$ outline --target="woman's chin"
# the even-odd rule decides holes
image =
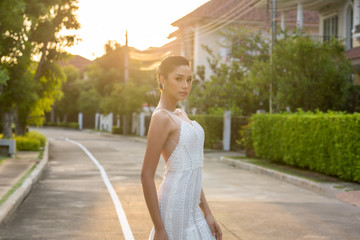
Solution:
[[[187,96],[180,96],[178,99],[178,101],[182,102],[186,100]]]

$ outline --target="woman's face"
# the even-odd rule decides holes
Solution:
[[[192,73],[190,67],[185,65],[182,65],[177,67],[170,73],[169,74],[167,79],[164,79],[163,83],[164,88],[163,92],[169,95],[174,98],[178,101],[184,101],[190,92],[192,87]]]

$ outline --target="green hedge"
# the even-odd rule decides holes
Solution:
[[[43,126],[50,126],[61,127],[70,128],[79,129],[79,124],[76,122],[45,122],[44,121]]]
[[[249,121],[249,117],[241,116],[233,116],[231,120],[231,149],[234,150],[245,149],[246,146],[245,146],[243,142],[239,141],[238,140],[243,137],[242,135],[242,131],[245,125],[246,127]]]
[[[329,112],[330,113],[309,113],[299,112],[294,114],[285,113],[283,114],[257,114],[252,116],[252,136],[254,148],[257,157],[290,165],[312,170],[329,175],[338,177],[345,180],[360,182],[360,114],[349,114]]]
[[[122,128],[121,127],[113,126],[112,129],[112,133],[115,134],[122,134]]]
[[[222,116],[210,115],[193,115],[188,117],[191,117],[189,118],[196,121],[203,127],[205,134],[205,138],[204,147],[209,149],[218,148],[222,148],[222,144],[223,124],[223,118]]]
[[[210,149],[222,149],[223,131],[223,116],[215,115],[190,115],[190,119],[196,120],[204,129],[205,133],[205,140],[204,147]],[[248,123],[248,117],[240,116],[233,116],[231,122],[231,149],[235,150],[244,148],[237,141],[240,137],[240,128]]]
[[[31,131],[26,133],[25,137],[32,139],[36,139],[40,142],[40,146],[43,147],[45,146],[46,142],[46,137],[42,134],[36,131]]]
[[[16,146],[17,150],[22,151],[36,151],[40,150],[40,147],[44,147],[46,142],[46,139],[44,135],[40,133],[35,131],[27,132],[25,136],[16,136],[15,138],[16,142]]]

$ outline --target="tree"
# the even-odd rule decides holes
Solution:
[[[12,135],[11,125],[13,117],[13,113],[15,104],[14,99],[8,97],[7,91],[10,77],[9,69],[13,66],[19,56],[19,52],[18,50],[22,48],[23,37],[22,28],[24,20],[24,16],[23,14],[25,7],[25,3],[21,1],[2,0],[4,1],[0,1],[0,14],[1,18],[0,29],[0,57],[1,55],[0,64],[0,105],[1,107],[0,112],[3,129],[3,138],[10,138]]]
[[[352,87],[351,78],[351,65],[344,55],[344,48],[343,44],[335,39],[323,43],[315,41],[308,36],[296,35],[294,36],[288,36],[278,41],[273,50],[273,92],[275,109],[278,111],[293,110],[300,108],[306,111],[313,111],[318,109],[322,111],[333,110],[345,110],[344,107],[348,93]],[[270,73],[270,61],[256,61],[253,66],[248,77],[252,82],[262,85],[269,81]]]
[[[35,0],[22,0],[18,1],[6,1],[2,2],[4,9],[9,9],[9,12],[4,12],[5,19],[12,19],[11,14],[15,14],[16,26],[8,21],[7,28],[1,28],[0,47],[4,54],[0,64],[7,69],[9,73],[9,79],[6,85],[2,85],[2,92],[0,96],[0,104],[6,106],[6,109],[2,109],[3,115],[4,137],[10,137],[9,132],[13,113],[16,113],[16,134],[20,135],[25,133],[26,125],[31,122],[36,124],[40,123],[45,111],[49,110],[53,101],[61,96],[60,87],[64,77],[63,73],[56,63],[63,55],[64,47],[73,45],[75,40],[75,35],[63,36],[58,35],[61,29],[75,29],[79,28],[79,24],[74,13],[77,8],[77,0],[51,0],[47,1]],[[41,56],[39,63],[36,64],[31,60],[36,54]],[[18,95],[20,91],[23,95]]]
[[[344,55],[344,47],[342,43],[334,39],[323,43],[312,40],[309,36],[283,33],[283,38],[278,40],[272,52],[272,66],[270,61],[269,48],[269,40],[260,32],[253,32],[241,29],[230,28],[227,32],[223,33],[229,41],[221,44],[231,50],[230,61],[223,63],[220,57],[214,54],[210,49],[205,47],[209,55],[208,61],[213,73],[209,80],[202,79],[203,73],[200,71],[194,85],[195,96],[188,98],[192,107],[199,108],[201,112],[209,113],[220,112],[227,109],[237,113],[248,115],[255,113],[258,109],[268,110],[270,78],[272,82],[273,102],[276,111],[294,110],[301,108],[307,111],[323,110],[355,111],[360,94],[359,88],[352,85],[351,78],[351,65]]]
[[[89,79],[89,83],[96,91],[101,99],[100,101],[99,110],[105,113],[113,112],[115,114],[126,115],[131,116],[131,113],[139,111],[144,103],[152,104],[154,102],[154,98],[148,93],[156,87],[156,81],[151,74],[151,72],[141,70],[141,62],[134,60],[130,60],[130,78],[127,84],[124,81],[124,61],[125,47],[113,41],[109,41],[105,46],[106,53],[93,64],[89,67],[89,71],[87,72]]]
[[[63,70],[66,76],[66,81],[62,84],[62,88],[63,96],[60,100],[55,102],[54,107],[55,112],[60,116],[61,116],[64,122],[67,122],[68,116],[74,116],[79,112],[79,108],[77,102],[80,96],[82,88],[84,87],[84,83],[80,79],[80,73],[75,67],[71,66],[67,66],[63,68]]]
[[[223,62],[221,57],[217,55],[207,46],[203,46],[209,55],[208,62],[213,73],[208,80],[204,78],[204,68],[200,66],[197,70],[197,75],[193,84],[193,93],[189,98],[190,108],[195,107],[199,112],[211,114],[221,114],[226,110],[231,110],[234,115],[249,115],[253,113],[258,109],[263,107],[266,99],[260,94],[260,90],[256,90],[253,85],[246,76],[253,64],[257,60],[265,60],[270,58],[268,53],[269,45],[265,38],[261,32],[252,32],[242,28],[236,28],[232,27],[222,33],[225,37],[226,41],[221,42],[220,45],[231,50],[228,62]]]

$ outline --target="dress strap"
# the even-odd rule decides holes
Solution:
[[[160,108],[156,108],[155,111],[160,110],[162,110],[168,113],[171,118],[177,123],[178,123],[180,119],[179,118],[177,115],[170,111],[166,109]]]

